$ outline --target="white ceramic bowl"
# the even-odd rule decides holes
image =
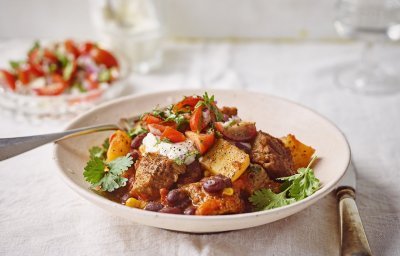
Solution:
[[[281,219],[298,212],[316,202],[334,189],[336,184],[344,174],[350,159],[350,151],[347,141],[341,132],[329,121],[315,112],[296,103],[279,98],[259,93],[236,91],[208,90],[209,94],[214,94],[219,106],[236,106],[242,119],[256,122],[258,128],[278,137],[291,133],[305,143],[313,146],[316,150],[319,160],[314,168],[315,174],[322,183],[322,188],[311,196],[299,202],[283,207],[270,210],[250,213],[216,216],[192,216],[157,213],[128,207],[109,200],[95,193],[89,189],[89,184],[85,182],[82,174],[84,166],[88,159],[88,148],[94,145],[99,145],[110,132],[106,132],[73,138],[59,143],[55,147],[55,159],[59,168],[58,172],[70,188],[89,201],[117,216],[121,216],[131,221],[147,225],[171,230],[200,233],[205,232],[216,232],[241,229],[262,225]],[[104,123],[117,123],[120,118],[136,115],[150,110],[158,104],[162,106],[178,101],[185,95],[203,94],[203,91],[195,90],[181,90],[142,95],[124,97],[100,106],[80,116],[68,125],[68,129]]]

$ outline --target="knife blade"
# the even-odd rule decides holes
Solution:
[[[340,181],[339,182],[337,190],[347,187],[352,188],[355,192],[356,188],[356,174],[354,166],[351,161],[344,175]]]
[[[352,255],[367,256],[372,254],[364,228],[357,207],[355,200],[356,184],[356,174],[354,165],[350,162],[345,174],[339,183],[336,193],[339,204],[340,229],[341,243],[341,255],[345,256]]]

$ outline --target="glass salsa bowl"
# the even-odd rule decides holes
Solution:
[[[79,113],[91,108],[96,105],[117,97],[120,95],[127,84],[127,79],[129,75],[129,70],[128,65],[122,56],[115,55],[119,63],[119,78],[107,87],[101,87],[86,92],[82,92],[74,94],[64,94],[53,96],[41,96],[29,94],[22,94],[14,92],[0,85],[0,107],[3,112],[7,112],[13,116],[27,118],[45,118],[56,119],[68,116],[74,116]],[[22,41],[13,40],[0,44],[0,68],[8,67],[8,61],[20,58],[24,56],[31,45],[33,41]],[[45,45],[53,43],[47,41],[43,43]]]

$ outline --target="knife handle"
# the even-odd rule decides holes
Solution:
[[[353,189],[349,187],[342,187],[337,190],[337,197],[339,201],[340,228],[341,240],[341,256],[371,256],[372,254],[362,223],[357,207],[355,200],[355,193]]]

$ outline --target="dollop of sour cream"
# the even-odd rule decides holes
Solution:
[[[144,147],[144,152],[147,153],[159,153],[159,154],[167,157],[172,160],[188,165],[195,161],[197,151],[192,141],[188,140],[183,142],[175,143],[171,143],[160,141],[159,137],[152,134],[153,133],[148,133],[143,140],[142,144]]]

